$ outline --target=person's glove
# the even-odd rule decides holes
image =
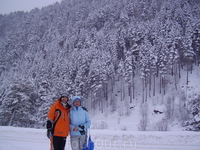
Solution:
[[[78,127],[80,128],[78,128],[81,135],[82,135],[86,134],[85,127],[84,125],[79,125]]]
[[[50,139],[52,136],[52,122],[49,120],[48,120],[46,125],[47,131],[47,137]]]
[[[50,139],[52,136],[52,129],[47,129],[47,137]]]

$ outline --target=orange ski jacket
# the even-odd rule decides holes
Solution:
[[[60,100],[57,100],[50,109],[48,115],[48,119],[52,122],[53,128],[52,126],[53,131],[52,132],[53,136],[67,137],[69,133],[70,129],[69,120],[69,113],[70,109],[66,107],[65,107],[61,104]]]

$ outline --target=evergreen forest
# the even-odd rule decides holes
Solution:
[[[82,97],[84,106],[86,107],[92,116],[100,113],[107,115],[118,112],[120,116],[129,116],[133,107],[140,106],[142,113],[140,124],[140,130],[147,130],[146,108],[151,104],[166,106],[165,119],[169,124],[178,119],[182,126],[188,127],[188,130],[200,130],[200,76],[200,33],[200,0],[63,0],[59,3],[56,3],[40,9],[36,8],[28,12],[19,11],[4,15],[0,15],[0,125],[9,126],[40,128],[45,127],[46,119],[49,108],[60,96],[61,93],[68,92],[71,96],[78,95]],[[190,77],[196,72],[196,78]],[[193,94],[188,94],[189,87]]]

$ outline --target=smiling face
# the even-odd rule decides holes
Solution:
[[[75,100],[73,103],[73,104],[75,107],[79,107],[80,105],[80,100]]]
[[[67,103],[68,99],[67,97],[62,97],[61,100],[62,103]]]

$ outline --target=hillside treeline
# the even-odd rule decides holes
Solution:
[[[84,104],[91,109],[99,108],[103,113],[103,108],[113,103],[114,99],[112,97],[117,82],[121,82],[119,91],[121,92],[120,99],[131,103],[135,98],[135,90],[137,86],[135,82],[136,77],[140,77],[142,85],[140,102],[144,103],[148,100],[149,94],[147,91],[151,90],[154,97],[156,93],[167,94],[166,88],[168,81],[167,75],[174,76],[176,90],[179,90],[176,84],[181,75],[181,70],[185,69],[187,75],[193,71],[193,66],[199,66],[200,62],[200,2],[197,0],[90,0],[64,0],[60,3],[56,3],[40,9],[35,8],[29,12],[14,12],[7,15],[0,15],[0,51],[1,55],[0,60],[0,125],[9,125],[33,127],[40,122],[45,122],[47,112],[51,104],[58,98],[60,93],[68,91],[72,95],[80,95],[85,99]],[[123,93],[126,87],[128,89],[129,99],[124,99]],[[156,88],[156,81],[159,80],[159,88]],[[109,98],[110,102],[105,103]],[[107,95],[111,92],[111,96]],[[185,81],[188,82],[189,78]]]

